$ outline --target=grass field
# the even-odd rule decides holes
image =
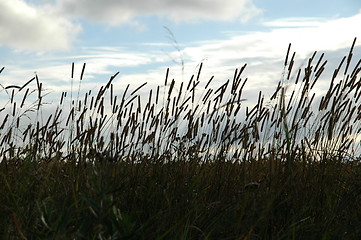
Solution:
[[[361,235],[361,98],[361,59],[352,59],[355,39],[347,56],[342,59],[329,82],[329,87],[321,97],[315,88],[327,65],[327,60],[315,52],[303,69],[293,69],[295,54],[291,54],[289,47],[284,64],[284,73],[269,100],[260,91],[254,107],[244,107],[245,100],[242,95],[247,80],[241,77],[246,65],[236,70],[233,77],[217,88],[212,88],[213,78],[201,81],[202,64],[188,82],[176,83],[167,70],[164,85],[150,90],[147,95],[140,94],[146,83],[133,89],[129,84],[121,96],[113,93],[113,82],[117,73],[95,93],[88,91],[81,97],[81,83],[85,65],[81,74],[77,94],[63,92],[57,106],[53,106],[53,112],[44,111],[46,106],[43,100],[46,94],[43,85],[37,76],[21,85],[1,86],[0,92],[7,99],[0,111],[0,239],[358,239]],[[75,69],[73,63],[71,78]]]

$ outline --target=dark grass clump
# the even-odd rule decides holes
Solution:
[[[242,107],[246,100],[241,96],[247,80],[241,77],[246,65],[235,71],[233,78],[216,88],[212,88],[213,77],[203,84],[201,80],[202,63],[195,75],[187,82],[176,83],[167,70],[164,85],[148,91],[148,95],[143,95],[146,83],[132,90],[129,84],[119,96],[114,92],[113,82],[117,73],[96,93],[88,90],[80,100],[80,86],[85,68],[84,63],[80,79],[77,98],[64,92],[53,112],[46,110],[45,91],[37,75],[22,85],[1,86],[8,100],[0,110],[0,227],[1,239],[354,239],[361,236],[361,167],[360,163],[361,101],[360,58],[355,64],[352,59],[355,40],[348,55],[344,57],[332,76],[329,87],[321,97],[314,87],[324,71],[328,62],[315,52],[309,59],[306,68],[293,71],[295,52],[291,57],[289,45],[284,65],[284,73],[270,99],[266,99],[261,91],[254,106]],[[74,72],[73,63],[71,78]]]

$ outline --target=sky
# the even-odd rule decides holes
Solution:
[[[79,78],[83,63],[87,63],[82,83],[82,89],[94,89],[107,82],[111,75],[120,72],[114,82],[118,91],[129,83],[135,88],[145,82],[151,87],[163,84],[166,70],[170,67],[170,76],[178,81],[188,80],[202,61],[203,65],[201,77],[206,83],[213,74],[215,84],[220,84],[233,77],[234,70],[248,63],[244,74],[249,80],[246,86],[248,97],[256,96],[259,90],[268,91],[275,88],[282,74],[283,64],[289,43],[293,43],[291,50],[296,52],[296,67],[302,67],[315,50],[325,53],[325,59],[329,60],[326,70],[330,75],[345,54],[347,55],[354,38],[358,37],[354,51],[355,63],[361,58],[361,1],[356,0],[203,0],[82,0],[0,0],[0,68],[6,67],[0,75],[0,84],[4,86],[15,84],[21,85],[37,74],[47,90],[51,92],[69,91],[71,83],[71,63],[75,63],[75,79]],[[325,90],[328,83],[326,79],[320,85],[320,91]]]

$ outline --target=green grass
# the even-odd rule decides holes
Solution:
[[[62,94],[59,104],[52,113],[46,112],[45,91],[37,76],[21,86],[1,86],[8,100],[0,110],[0,239],[357,239],[361,234],[361,171],[360,157],[361,103],[360,59],[354,64],[351,57],[356,38],[349,53],[334,72],[329,88],[322,97],[316,96],[314,87],[327,65],[322,55],[316,60],[316,51],[303,70],[293,70],[294,58],[288,50],[284,66],[284,74],[270,99],[266,99],[261,91],[254,107],[243,107],[246,101],[241,97],[246,80],[241,78],[244,67],[236,70],[233,78],[217,88],[212,88],[213,77],[203,83],[201,79],[202,64],[190,81],[178,84],[166,74],[165,84],[149,91],[148,95],[140,94],[145,85],[132,89],[129,85],[120,96],[114,93],[112,83],[117,73],[95,94],[89,91],[80,99],[81,79],[76,99],[70,94]]]

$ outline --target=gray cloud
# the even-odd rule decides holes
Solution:
[[[101,1],[97,0],[63,0],[57,2],[56,7],[62,14],[67,14],[76,17],[80,17],[96,21],[104,22],[111,25],[117,25],[129,22],[134,18],[140,16],[144,16],[155,15],[168,18],[173,21],[180,22],[178,21],[211,20],[231,20],[238,19],[241,21],[246,21],[262,11],[255,7],[251,0],[226,0],[222,1],[216,0],[146,0],[105,0]]]
[[[80,27],[74,24],[65,18],[55,14],[48,6],[36,7],[35,5],[31,5],[22,0],[2,0],[0,3],[1,14],[0,15],[0,45],[6,45],[18,50],[42,51],[57,50],[64,50],[69,48],[74,38],[80,30]]]
[[[65,50],[70,48],[77,35],[81,30],[81,26],[75,23],[75,19],[83,19],[98,22],[102,22],[113,26],[127,23],[139,28],[136,18],[139,17],[155,15],[160,17],[164,17],[176,22],[183,21],[212,20],[226,20],[237,19],[240,21],[245,21],[260,13],[261,10],[257,9],[252,2],[254,0],[226,0],[222,1],[214,0],[146,0],[79,0],[75,1],[71,0],[57,0],[51,1],[41,0],[0,0],[0,7],[1,11],[0,18],[0,46],[8,46],[14,49],[25,51],[39,51],[44,52],[54,50]]]

